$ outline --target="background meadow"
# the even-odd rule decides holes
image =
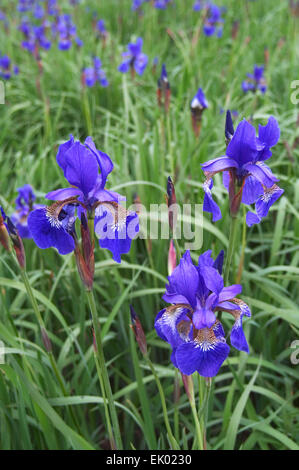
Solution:
[[[8,55],[20,71],[5,82],[6,103],[0,106],[0,203],[9,215],[13,211],[17,188],[27,183],[33,186],[39,203],[45,203],[44,194],[65,185],[63,175],[56,162],[57,147],[72,134],[82,141],[90,134],[99,148],[111,157],[116,168],[109,178],[109,187],[125,195],[130,203],[138,196],[145,206],[165,202],[167,176],[173,177],[178,203],[203,203],[201,163],[225,154],[224,126],[226,109],[238,111],[235,123],[251,117],[254,125],[265,124],[271,114],[278,120],[281,131],[280,142],[275,146],[270,164],[285,192],[261,224],[247,229],[241,216],[238,231],[238,242],[233,261],[235,276],[242,276],[243,298],[251,307],[252,317],[244,323],[251,355],[233,351],[213,382],[207,415],[207,447],[213,449],[298,449],[298,365],[291,364],[292,342],[298,338],[299,184],[298,173],[299,107],[291,102],[291,81],[298,79],[298,37],[299,18],[292,15],[288,0],[222,0],[220,6],[225,7],[222,38],[204,36],[202,31],[203,11],[193,11],[194,0],[175,0],[163,11],[148,3],[142,5],[143,15],[131,10],[131,0],[83,1],[74,6],[67,0],[58,0],[61,12],[71,13],[83,46],[61,51],[54,40],[50,50],[40,50],[42,74],[34,57],[21,47],[22,35],[18,28],[22,15],[17,9],[18,1],[1,0],[0,7],[8,22],[0,21],[0,53]],[[23,283],[9,256],[1,247],[0,270],[0,339],[6,346],[5,364],[0,365],[0,449],[108,449],[109,443],[104,426],[104,411],[93,356],[91,321],[88,306],[72,255],[62,257],[53,249],[39,250],[32,240],[25,240],[28,274],[50,335],[58,365],[63,374],[68,394],[64,397],[51,369]],[[157,335],[154,329],[155,315],[166,304],[161,300],[167,277],[168,240],[136,240],[120,265],[113,261],[108,250],[96,250],[95,292],[106,356],[125,449],[169,449],[157,381],[138,349],[130,325],[130,303],[134,306],[145,331],[152,361],[163,388],[170,422],[182,450],[193,448],[194,425],[188,400],[178,375],[169,360],[170,348]],[[202,250],[192,253],[194,261],[202,251],[212,249],[214,255],[227,246],[229,230],[228,199],[220,177],[216,175],[214,193],[222,205],[223,219],[213,225],[209,214],[204,214]],[[127,44],[140,36],[144,40],[143,51],[150,58],[145,74],[134,78],[117,70]],[[193,134],[190,115],[190,102],[198,88],[202,86],[210,106],[204,113],[199,141]],[[83,87],[81,79],[82,68],[90,66],[94,55],[100,57],[110,86]],[[168,123],[156,102],[157,81],[162,63],[166,64],[171,90],[171,102]],[[242,93],[241,84],[255,64],[265,64],[266,94]],[[104,19],[108,35],[105,41],[98,37],[93,26],[98,19]],[[239,25],[236,37],[231,33],[237,20]],[[155,70],[151,64],[156,56],[159,61]],[[224,319],[227,331],[233,323]],[[74,419],[69,412],[69,405],[73,405]]]

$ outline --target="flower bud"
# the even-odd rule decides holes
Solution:
[[[145,335],[140,321],[137,315],[132,306],[131,304],[130,306],[131,318],[132,324],[130,325],[132,329],[134,332],[137,342],[142,353],[145,357],[147,354],[147,344]]]

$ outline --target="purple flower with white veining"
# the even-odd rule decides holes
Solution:
[[[259,125],[258,137],[254,127],[244,119],[239,123],[235,133],[230,113],[228,111],[226,122],[225,134],[227,143],[226,155],[207,162],[202,165],[206,178],[203,188],[205,192],[203,210],[212,213],[214,222],[222,218],[220,209],[212,197],[213,177],[216,173],[223,172],[223,182],[229,194],[230,204],[230,210],[232,217],[236,217],[241,203],[248,204],[255,204],[257,214],[249,212],[247,216],[247,224],[259,223],[268,213],[270,207],[284,192],[276,184],[278,180],[265,163],[272,155],[271,148],[278,143],[280,132],[277,120],[271,116],[266,126]]]
[[[267,88],[266,81],[264,75],[264,66],[259,66],[255,65],[254,68],[253,74],[247,74],[248,79],[242,82],[242,90],[246,93],[250,91],[254,93],[255,93],[259,90],[263,94],[266,92]]]
[[[135,71],[138,75],[142,75],[144,72],[148,63],[148,59],[147,55],[142,52],[143,41],[140,36],[136,41],[136,43],[129,43],[127,47],[127,51],[122,53],[123,61],[118,68],[119,71],[126,74],[130,69],[133,76]]]
[[[121,254],[129,252],[132,241],[139,229],[137,214],[126,210],[120,203],[125,198],[116,193],[105,188],[107,179],[113,168],[113,164],[109,156],[97,149],[91,137],[86,138],[84,145],[71,136],[69,140],[60,146],[57,155],[57,162],[70,186],[47,193],[46,198],[55,201],[51,206],[33,211],[28,217],[28,225],[34,240],[40,248],[56,247],[61,254],[66,254],[76,250],[78,246],[74,224],[78,216],[85,226],[84,220],[88,218],[94,221],[94,230],[99,239],[100,247],[109,249],[117,262],[121,262]]]
[[[215,312],[222,311],[231,314],[235,320],[230,335],[231,344],[237,349],[249,353],[249,348],[243,330],[242,323],[244,315],[251,316],[249,308],[244,302],[236,297],[242,292],[242,287],[238,284],[225,287],[222,279],[223,251],[219,254],[215,261],[211,258],[211,250],[199,256],[198,265],[193,264],[189,250],[185,254],[179,264],[168,278],[168,282],[163,300],[173,305],[160,311],[155,320],[155,327],[159,336],[170,344],[172,348],[171,361],[183,374],[190,375],[196,371],[204,377],[214,377],[229,354],[230,349],[226,342],[223,326],[216,317]]]

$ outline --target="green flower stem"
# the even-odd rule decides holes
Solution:
[[[22,279],[26,289],[28,296],[30,300],[40,328],[43,339],[45,333],[48,337],[44,322],[40,313],[39,307],[36,300],[31,287],[26,270],[21,268],[20,270]],[[64,380],[60,372],[58,367],[54,356],[52,351],[46,348],[46,349],[52,369],[63,394],[67,398],[69,395],[66,388]],[[74,412],[71,406],[68,406],[73,423],[79,432],[80,434],[80,427],[78,423]]]
[[[224,277],[224,286],[227,286],[228,280],[229,282],[229,277],[232,260],[235,246],[236,235],[237,229],[237,223],[238,217],[233,217],[235,218],[231,218],[230,233],[229,235],[228,248],[225,266]]]
[[[196,435],[196,441],[194,441],[193,449],[195,447],[195,443],[197,440],[197,443],[199,450],[203,450],[203,435],[200,422],[199,414],[198,414],[195,400],[194,389],[193,378],[192,376],[188,376],[187,381],[188,379],[188,392],[187,394],[189,401],[193,417],[195,427]]]
[[[111,422],[109,412],[104,384],[99,364],[96,353],[95,349],[94,351],[94,355],[97,372],[99,378],[101,390],[103,397],[105,415],[107,426],[109,437],[111,448],[113,450],[117,450],[116,448],[116,444],[114,438],[112,430]]]
[[[98,362],[97,372],[99,376],[100,384],[103,383],[104,387],[102,388],[106,391],[105,395],[108,397],[108,402],[115,439],[116,447],[118,450],[122,450],[123,448],[118,419],[115,405],[112,392],[105,360],[101,336],[101,328],[98,319],[96,305],[94,296],[93,291],[86,290],[86,293],[88,300],[92,317],[93,326],[94,330],[96,346],[96,358]],[[109,431],[109,424],[108,429]]]
[[[144,356],[149,367],[155,379],[158,389],[160,396],[162,407],[164,419],[165,424],[171,445],[174,451],[175,450],[180,450],[179,444],[177,442],[173,434],[168,417],[166,402],[164,392],[159,378],[155,370],[154,366],[148,356],[147,354],[146,356]]]

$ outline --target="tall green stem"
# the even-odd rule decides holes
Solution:
[[[171,445],[174,450],[178,450],[180,449],[178,444],[173,434],[168,417],[167,410],[166,402],[164,392],[160,380],[152,363],[148,356],[144,356],[150,369],[155,379],[158,389],[160,396],[162,407],[164,419],[165,424]]]
[[[98,363],[97,371],[99,376],[100,383],[103,382],[104,388],[106,392],[114,433],[116,446],[118,450],[122,450],[123,448],[118,419],[115,405],[112,392],[105,360],[101,336],[101,329],[97,314],[96,304],[93,292],[87,290],[86,293],[87,295],[91,313],[95,337],[96,345],[96,356]]]
[[[228,248],[225,267],[224,276],[224,285],[226,286],[228,282],[229,278],[230,269],[232,261],[235,245],[236,236],[237,228],[237,217],[233,217],[235,218],[231,218],[230,233],[229,235]]]
[[[44,322],[40,313],[39,307],[36,300],[31,287],[26,270],[21,268],[20,270],[22,279],[24,284],[38,322],[44,342],[45,342],[45,337],[48,338],[48,336]],[[48,346],[46,349],[52,369],[61,389],[62,393],[66,397],[69,395],[66,388],[63,377],[62,376],[57,365],[55,358],[52,351]],[[70,413],[73,423],[80,433],[80,428],[77,421],[73,410],[71,406],[69,408]]]

